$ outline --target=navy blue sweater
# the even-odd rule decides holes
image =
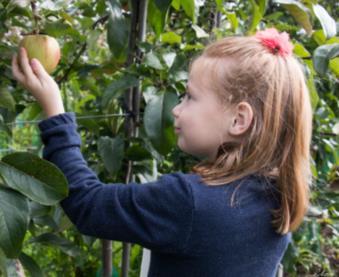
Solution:
[[[131,183],[127,184],[103,184],[88,166],[80,151],[81,139],[77,131],[75,113],[68,112],[51,117],[40,122],[41,137],[44,144],[43,157],[58,166],[69,180],[69,196],[61,201],[62,208],[81,233],[99,238],[136,243],[151,250],[151,262],[148,276],[181,276],[190,277],[257,276],[275,276],[278,265],[291,239],[291,234],[283,236],[276,233],[272,227],[270,209],[278,207],[278,203],[273,184],[258,175],[251,175],[226,185],[210,186],[204,184],[198,175],[178,172],[164,175],[154,182],[143,184]]]

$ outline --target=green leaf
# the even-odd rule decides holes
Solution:
[[[180,9],[181,0],[172,0],[172,3],[171,4],[173,8],[177,11],[181,10]]]
[[[168,9],[170,5],[169,1],[149,1],[148,10],[148,20],[154,31],[158,38],[163,31],[167,20],[168,13]]]
[[[30,5],[31,1],[29,0],[11,0],[10,3],[12,5],[16,5],[22,8],[25,8]]]
[[[122,92],[127,89],[131,87],[133,87],[137,85],[139,81],[136,77],[132,75],[127,74],[122,76],[118,79],[113,81],[105,90],[103,96],[101,105],[104,107],[108,104],[111,99],[114,98],[119,97]]]
[[[172,1],[173,0],[154,0],[154,2],[158,9],[162,11],[165,10],[166,12],[169,7]]]
[[[26,121],[35,120],[41,118],[42,113],[42,109],[40,105],[36,102],[34,102],[26,105],[24,110],[20,113],[20,120],[28,120]]]
[[[250,1],[252,8],[251,23],[247,33],[250,34],[254,31],[261,20],[263,16],[263,15],[260,10],[260,7],[256,4],[255,0],[250,0]]]
[[[21,251],[22,245],[26,231],[28,227],[29,217],[29,210],[27,198],[15,191],[6,187],[0,186],[0,247],[8,258],[14,258],[18,257]]]
[[[0,107],[2,107],[8,109],[12,111],[15,111],[15,104],[16,104],[14,99],[10,92],[3,88],[1,88],[0,91]]]
[[[34,259],[24,253],[21,253],[19,257],[19,259],[23,266],[30,274],[30,276],[39,277],[43,277],[44,275],[41,269],[38,264],[34,261]]]
[[[92,51],[96,53],[94,54],[97,54],[96,49],[97,51],[98,45],[98,41],[102,33],[102,31],[100,30],[91,30],[88,32],[87,41],[87,51]],[[93,68],[88,68],[88,71],[91,71],[92,69]],[[87,69],[84,65],[85,69],[86,71]],[[83,70],[83,68],[80,69]]]
[[[131,141],[131,146],[129,146],[126,152],[126,158],[133,161],[140,161],[150,159],[152,159],[152,155],[148,149],[147,148],[143,140],[139,138],[134,138],[132,142]]]
[[[318,207],[313,205],[309,205],[307,213],[307,216],[314,217],[320,217],[323,213],[323,211]]]
[[[335,133],[337,135],[339,135],[339,122],[338,122],[333,126],[332,130],[334,134]]]
[[[53,164],[30,153],[18,152],[5,156],[0,163],[0,173],[4,180],[6,185],[20,192],[32,200],[45,205],[54,205],[67,196],[68,192],[68,184],[66,179],[62,172]]]
[[[52,217],[48,215],[43,216],[37,217],[33,219],[34,224],[43,227],[48,227],[53,230],[57,230],[58,228],[57,224],[56,223]]]
[[[35,237],[29,240],[31,242],[35,243],[39,243],[52,246],[57,246],[63,252],[72,257],[76,257],[80,255],[81,251],[79,247],[70,241],[64,238],[63,238],[51,233],[46,233],[36,237]]]
[[[6,263],[7,259],[4,252],[2,250],[0,246],[0,276],[4,275],[4,277],[8,277],[6,267]]]
[[[336,34],[336,22],[321,5],[317,4],[316,4],[314,5],[313,6],[313,10],[316,16],[320,22],[326,38],[330,38],[335,36]]]
[[[282,5],[293,17],[305,30],[308,34],[312,34],[312,25],[310,21],[309,15],[309,11],[306,6],[299,2],[294,0],[274,0],[274,2]]]
[[[303,45],[299,43],[295,43],[294,46],[293,52],[298,56],[302,58],[310,57],[311,55]]]
[[[183,71],[187,69],[188,60],[185,54],[181,53],[177,54],[171,67],[169,73],[174,75],[178,73],[179,72]]]
[[[336,76],[338,79],[339,75],[339,58],[335,58],[329,61],[329,66],[330,68]]]
[[[232,31],[235,32],[236,32],[236,31],[238,27],[238,20],[235,13],[233,12],[225,12],[226,15],[228,20],[230,21],[232,27]]]
[[[49,10],[52,11],[56,11],[62,9],[62,7],[60,3],[55,3],[60,1],[43,1],[41,4],[40,8],[43,9]]]
[[[171,67],[173,64],[176,57],[176,53],[174,52],[169,52],[171,53],[167,53],[163,54],[163,59],[168,68],[172,68]]]
[[[258,3],[259,9],[262,16],[265,14],[268,2],[268,0],[256,0]]]
[[[318,177],[318,173],[317,171],[316,164],[313,158],[311,158],[311,164],[310,162],[311,167],[311,171],[313,176],[316,178]]]
[[[151,23],[154,28],[156,32],[157,36],[163,31],[167,20],[168,15],[168,11],[171,4],[171,0],[155,0],[154,2],[155,6],[151,3],[149,3],[150,8],[150,12],[149,16],[151,16]],[[154,1],[149,1],[152,2]]]
[[[144,124],[145,130],[147,135],[151,141],[155,149],[160,153],[164,155],[169,152],[175,143],[175,135],[173,129],[173,118],[171,112],[173,108],[178,102],[178,98],[175,93],[167,92],[161,92],[156,95],[147,103],[144,114]]]
[[[187,16],[189,16],[192,20],[193,24],[194,23],[196,22],[196,18],[195,11],[196,5],[195,0],[181,0],[181,5],[183,8],[183,9]]]
[[[59,205],[55,207],[53,216],[53,220],[56,224],[57,225],[55,229],[52,231],[61,232],[70,228],[73,224],[68,217],[64,212],[60,205]]]
[[[29,201],[29,204],[30,218],[39,217],[44,216],[50,213],[51,209],[51,206],[48,206],[42,205],[38,203],[33,201]]]
[[[318,45],[322,45],[326,43],[326,37],[323,30],[321,28],[320,30],[316,30],[312,33],[312,37],[314,40]]]
[[[339,37],[335,36],[337,37],[333,37],[327,40],[326,43],[326,44],[330,44],[339,43]],[[338,23],[338,27],[339,29],[339,25]]]
[[[109,173],[113,175],[117,173],[120,169],[122,164],[122,162],[124,155],[124,140],[122,136],[118,136],[113,139],[108,137],[100,137],[99,141],[98,142],[98,149],[101,157],[104,163],[104,165],[106,169]]]
[[[327,71],[329,62],[329,60],[338,56],[339,54],[339,44],[335,42],[335,44],[324,45],[320,46],[314,51],[313,58],[313,62],[315,70],[321,75],[325,75]]]
[[[311,103],[311,105],[314,112],[318,104],[319,100],[319,96],[316,89],[314,82],[314,79],[312,74],[308,79],[307,81],[307,85],[310,93]]]
[[[70,14],[66,12],[61,10],[59,13],[60,17],[61,17],[65,20],[64,21],[72,25],[76,24],[75,20]]]
[[[59,22],[47,23],[44,26],[43,32],[51,36],[58,38],[60,37],[61,38],[65,36],[66,35],[68,35],[72,37],[80,37],[80,33],[69,24],[63,23],[65,22],[57,21]]]
[[[163,67],[159,59],[153,52],[150,52],[145,55],[145,64],[152,68],[159,70],[162,70],[163,68]]]
[[[328,58],[331,59],[332,59],[339,56],[339,43],[335,43],[330,45],[332,45],[332,46],[329,50]]]
[[[315,111],[317,107],[318,103],[320,99],[316,88],[315,86],[314,77],[315,72],[313,68],[314,68],[313,63],[311,59],[307,60],[305,60],[306,68],[308,74],[306,74],[307,78],[307,81],[306,81],[308,88],[310,96],[311,103],[313,111]]]
[[[220,11],[224,10],[223,9],[223,0],[215,0],[217,6],[217,10]]]
[[[132,161],[140,161],[150,159],[152,159],[152,156],[146,149],[139,146],[130,146],[126,152],[126,158],[127,158]]]
[[[197,25],[193,24],[192,27],[194,30],[196,34],[196,37],[199,38],[204,38],[209,37],[209,34],[205,32],[202,28]]]
[[[129,24],[129,20],[123,15],[119,4],[115,0],[111,0],[109,6],[110,10],[109,15],[109,20],[107,26],[107,41],[111,52],[114,58],[117,62],[122,63],[126,61],[128,49],[129,30],[130,32]]]
[[[174,44],[180,44],[182,40],[182,37],[173,32],[167,32],[162,34],[161,35],[161,41],[165,43]]]

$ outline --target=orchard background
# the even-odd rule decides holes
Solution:
[[[61,61],[53,76],[60,86],[66,110],[76,112],[83,144],[82,151],[89,165],[104,183],[126,183],[130,181],[145,182],[155,180],[162,174],[179,170],[186,172],[197,161],[177,149],[170,110],[178,101],[178,97],[185,89],[189,61],[210,41],[229,35],[254,34],[256,30],[269,27],[288,32],[294,45],[294,53],[304,65],[314,113],[314,124],[312,145],[313,173],[311,205],[303,224],[293,235],[293,241],[282,261],[284,276],[339,276],[339,240],[338,231],[339,203],[339,118],[338,81],[339,71],[338,2],[310,0],[301,1],[285,0],[270,1],[260,0],[241,1],[203,0],[142,0],[138,1],[116,0],[57,0],[53,1],[1,0],[0,7],[0,232],[0,276],[20,276],[17,269],[22,265],[27,276],[98,276],[102,275],[111,276],[139,276],[143,251],[140,245],[103,241],[82,235],[74,228],[57,203],[67,194],[67,184],[63,175],[55,166],[41,159],[42,149],[37,124],[43,117],[41,110],[29,94],[13,80],[10,62],[23,35],[36,32],[50,35],[58,39],[62,52]]]

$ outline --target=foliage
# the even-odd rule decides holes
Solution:
[[[293,236],[293,243],[288,250],[283,261],[286,276],[321,274],[328,276],[338,275],[339,248],[338,223],[338,211],[339,153],[338,146],[339,124],[337,116],[339,112],[338,89],[339,49],[338,24],[332,19],[339,17],[335,1],[255,0],[248,1],[196,0],[150,0],[148,7],[146,41],[137,45],[143,59],[126,66],[129,55],[128,38],[134,35],[130,31],[133,1],[117,0],[60,0],[54,1],[4,0],[0,2],[0,85],[0,145],[2,161],[0,165],[0,223],[17,221],[21,224],[9,224],[10,232],[0,226],[0,268],[5,276],[15,274],[15,261],[20,260],[26,272],[33,276],[40,276],[48,272],[49,276],[68,275],[97,274],[100,266],[100,241],[81,235],[76,231],[56,202],[65,196],[65,183],[57,169],[40,158],[42,146],[36,126],[31,123],[43,119],[40,109],[30,96],[12,79],[10,61],[22,36],[35,30],[56,37],[62,48],[62,58],[54,77],[60,85],[66,110],[75,112],[78,117],[79,129],[82,139],[82,151],[90,166],[103,182],[124,182],[128,159],[133,162],[133,171],[136,181],[144,182],[154,180],[161,174],[178,170],[187,171],[197,160],[177,150],[170,111],[185,90],[189,62],[209,41],[233,34],[253,34],[257,29],[273,26],[290,34],[294,45],[294,53],[304,65],[314,113],[314,123],[312,147],[313,168],[312,205],[303,225]],[[115,114],[128,113],[124,100],[125,91],[140,84],[142,93],[140,106],[141,118],[139,136],[128,141],[124,133],[124,117]],[[131,255],[130,276],[138,276],[142,254],[140,246],[134,244]],[[121,257],[121,242],[114,242],[114,267],[119,272]],[[40,200],[41,190],[49,196]],[[35,9],[31,8],[31,2],[35,2]]]

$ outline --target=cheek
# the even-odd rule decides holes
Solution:
[[[195,156],[199,156],[206,152],[206,149],[208,149],[209,142],[207,137],[202,136],[202,134],[191,128],[191,130],[187,132],[187,131],[182,132],[178,135],[177,140],[177,146],[184,152]]]
[[[177,134],[177,144],[179,148],[183,151],[188,153],[191,152],[192,148],[194,149],[196,144],[195,137],[194,133],[186,129],[182,128],[181,132]]]

